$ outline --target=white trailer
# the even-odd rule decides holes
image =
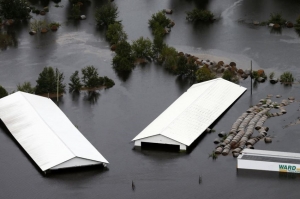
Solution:
[[[252,149],[244,149],[238,157],[237,160],[237,168],[240,169],[263,170],[266,171],[289,172],[290,173],[300,173],[300,154],[298,153],[279,152],[275,151],[256,150]]]

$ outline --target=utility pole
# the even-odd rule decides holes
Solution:
[[[251,68],[250,73],[251,71],[250,75],[251,79],[251,97],[252,95],[252,59],[251,62]]]
[[[58,70],[56,67],[57,79],[57,103],[59,100],[59,96],[58,98],[59,90],[59,75]]]

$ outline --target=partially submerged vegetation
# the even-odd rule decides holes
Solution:
[[[285,85],[291,85],[294,81],[295,80],[292,73],[290,72],[284,72],[280,77],[280,82],[284,84]]]
[[[113,3],[110,3],[110,2],[96,9],[95,16],[96,22],[98,26],[103,26],[108,27],[110,24],[119,23],[121,22],[116,20],[118,17],[118,10],[117,6]]]
[[[191,22],[212,22],[214,19],[214,14],[211,12],[207,10],[201,10],[197,8],[196,8],[191,11],[186,12],[186,20],[190,21]]]
[[[50,65],[49,67],[45,67],[41,73],[39,75],[38,79],[36,80],[37,84],[35,88],[35,94],[41,95],[49,93],[56,93],[57,91],[57,86],[58,88],[58,93],[65,93],[65,84],[63,83],[64,77],[63,73],[62,73],[56,68],[54,72],[54,70]]]
[[[97,69],[93,66],[86,66],[81,70],[82,74],[82,78],[79,77],[79,73],[80,72],[76,71],[71,75],[70,79],[69,88],[69,92],[80,92],[81,90],[94,91],[98,90],[103,88],[106,89],[113,87],[115,85],[114,81],[105,76],[103,77],[99,76]]]
[[[0,85],[0,98],[2,98],[8,95],[8,93],[5,88]]]

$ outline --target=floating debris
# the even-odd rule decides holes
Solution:
[[[274,96],[272,94],[268,94],[266,99],[261,99],[259,103],[255,106],[251,107],[244,113],[234,122],[228,135],[223,131],[217,135],[223,139],[223,141],[217,138],[214,141],[215,144],[219,144],[213,153],[210,157],[221,154],[225,156],[231,151],[233,157],[237,157],[241,152],[245,148],[254,149],[254,145],[260,140],[264,139],[265,143],[271,143],[273,139],[269,136],[267,136],[269,128],[263,125],[269,117],[280,116],[287,113],[285,107],[295,100],[294,96],[287,99],[283,99],[280,104],[272,101],[271,98]],[[278,109],[281,111],[274,113],[269,113],[273,109]],[[253,136],[254,130],[257,130],[258,135]],[[280,95],[276,95],[276,98],[280,98]]]

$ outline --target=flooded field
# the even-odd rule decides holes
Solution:
[[[215,146],[213,142],[219,131],[229,131],[234,121],[251,106],[269,94],[282,95],[281,99],[294,96],[297,101],[286,107],[287,114],[269,119],[264,124],[270,128],[269,133],[273,138],[273,143],[267,144],[260,140],[254,148],[300,153],[299,125],[288,125],[297,122],[299,115],[300,85],[296,83],[287,87],[280,84],[261,83],[254,87],[252,97],[250,93],[250,79],[243,80],[239,83],[249,89],[214,125],[215,133],[203,134],[191,152],[186,154],[151,150],[133,150],[132,139],[184,92],[189,88],[190,84],[165,71],[162,67],[152,63],[143,67],[137,66],[125,81],[116,74],[111,65],[112,58],[114,54],[110,49],[109,43],[105,40],[104,31],[97,28],[94,18],[95,8],[107,2],[93,0],[82,12],[87,16],[86,20],[75,22],[67,18],[71,9],[68,0],[62,0],[59,7],[54,7],[55,3],[51,1],[47,2],[50,9],[46,16],[34,16],[34,18],[58,22],[62,24],[57,32],[31,36],[26,23],[11,27],[7,30],[14,38],[15,44],[0,52],[0,84],[10,92],[16,89],[18,83],[28,81],[35,85],[39,74],[46,65],[61,69],[65,76],[65,83],[68,84],[70,75],[76,70],[80,70],[87,65],[94,65],[101,76],[107,76],[115,81],[116,85],[110,89],[101,91],[91,99],[84,91],[77,95],[67,93],[60,99],[59,106],[82,133],[100,152],[110,163],[107,170],[95,168],[91,168],[73,172],[65,172],[43,176],[5,129],[0,127],[0,153],[1,157],[0,172],[2,179],[0,197],[5,198],[160,198],[262,198],[295,198],[300,196],[298,189],[299,176],[285,174],[236,170],[236,160],[230,155],[214,160],[207,158]],[[300,37],[294,29],[283,28],[281,33],[272,33],[268,27],[256,26],[245,22],[254,20],[263,21],[269,18],[270,13],[279,12],[288,20],[295,21],[300,13],[300,1],[270,1],[216,0],[212,1],[174,0],[151,1],[141,0],[114,0],[119,9],[119,16],[130,41],[135,40],[142,36],[152,38],[151,32],[148,26],[148,19],[156,12],[165,8],[171,8],[174,12],[169,16],[176,24],[165,40],[170,45],[181,51],[193,54],[205,54],[216,57],[222,57],[236,62],[239,68],[249,69],[251,59],[254,69],[264,69],[266,73],[275,72],[276,77],[285,71],[292,71],[298,82],[300,78],[299,65],[299,52]],[[194,25],[185,21],[185,13],[195,7],[211,10],[219,19],[211,25]],[[130,187],[133,180],[135,184],[135,191]],[[40,1],[35,1],[37,6],[43,7]],[[199,176],[203,177],[200,185]]]

